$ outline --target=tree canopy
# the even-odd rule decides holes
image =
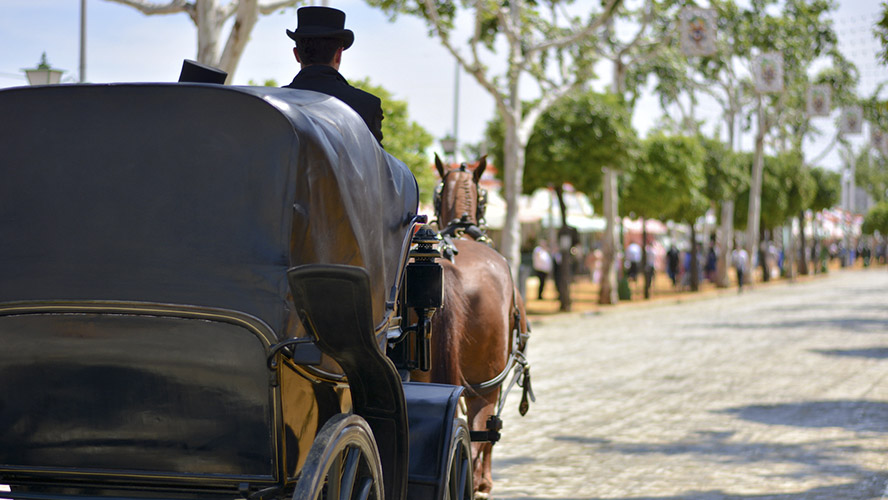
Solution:
[[[879,57],[884,64],[888,64],[888,1],[882,1],[881,6],[882,11],[874,29],[874,33],[878,39],[883,49],[879,53]]]
[[[732,150],[724,143],[717,139],[700,136],[699,140],[705,152],[703,163],[705,180],[705,184],[702,188],[702,194],[712,203],[718,206],[722,201],[735,199],[740,192],[748,186],[748,174],[744,168],[741,156]]]
[[[881,154],[869,148],[864,148],[853,160],[855,163],[855,180],[857,185],[861,187],[877,202],[888,199],[888,158]]]
[[[805,167],[800,154],[792,151],[765,156],[762,184],[761,205],[761,228],[766,229],[774,229],[782,225],[791,217],[798,215],[800,211],[811,206],[818,187],[809,169]],[[746,221],[736,217],[747,208],[748,198],[748,190],[740,194],[737,200],[738,211],[735,215],[735,224],[744,228]],[[751,168],[752,159],[750,154],[746,153],[742,155],[746,168]]]
[[[700,189],[704,186],[704,165],[705,151],[696,136],[667,135],[660,131],[642,141],[642,157],[635,169],[625,174],[621,197],[623,214],[628,216],[631,212],[640,217],[666,219],[692,222],[706,211],[707,203]]]
[[[523,192],[528,194],[539,188],[569,183],[592,199],[600,199],[602,167],[626,163],[633,157],[637,140],[628,108],[619,96],[583,90],[574,92],[560,99],[539,118],[528,143],[523,183]],[[496,117],[488,125],[487,134],[492,154],[498,161],[502,158],[504,145],[502,118]]]
[[[877,230],[880,234],[884,235],[888,234],[888,201],[882,201],[871,208],[864,218],[862,229],[863,234],[874,234]]]
[[[815,191],[810,204],[809,208],[814,211],[818,211],[831,208],[836,205],[839,201],[841,189],[841,175],[837,172],[831,171],[817,167],[810,168],[810,173],[815,185]]]

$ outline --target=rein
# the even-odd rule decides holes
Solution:
[[[500,373],[490,380],[476,384],[468,384],[467,387],[478,396],[489,394],[503,385],[508,376],[509,372],[514,372],[510,381],[505,390],[499,395],[496,416],[500,417],[508,394],[516,384],[522,388],[522,399],[519,405],[519,412],[522,417],[527,413],[530,401],[536,402],[535,396],[532,389],[530,374],[530,364],[525,353],[530,335],[530,326],[528,322],[528,332],[523,334],[520,330],[520,314],[513,286],[513,302],[515,309],[514,315],[515,327],[513,331],[513,345],[505,367]]]

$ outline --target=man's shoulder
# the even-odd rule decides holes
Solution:
[[[366,102],[375,106],[381,106],[381,99],[371,93],[359,88],[352,85],[346,82],[343,83],[348,87],[349,91],[357,98],[359,98]]]

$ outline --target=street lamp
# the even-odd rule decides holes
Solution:
[[[56,84],[60,83],[61,77],[63,71],[51,68],[47,60],[46,53],[44,52],[41,57],[41,61],[36,68],[24,70],[30,85],[43,85]]]
[[[440,141],[443,150],[446,156],[448,156],[451,161],[456,162],[456,156],[455,156],[457,140],[449,135],[448,135],[443,138]]]

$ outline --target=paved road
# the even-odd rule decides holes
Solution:
[[[494,499],[755,500],[842,500],[887,499],[888,469],[888,272],[880,270],[836,272],[825,278],[795,284],[777,285],[680,304],[634,306],[592,315],[552,318],[535,323],[530,349],[537,402],[525,418],[516,414],[520,394],[511,394],[504,416],[504,438],[494,449]]]

